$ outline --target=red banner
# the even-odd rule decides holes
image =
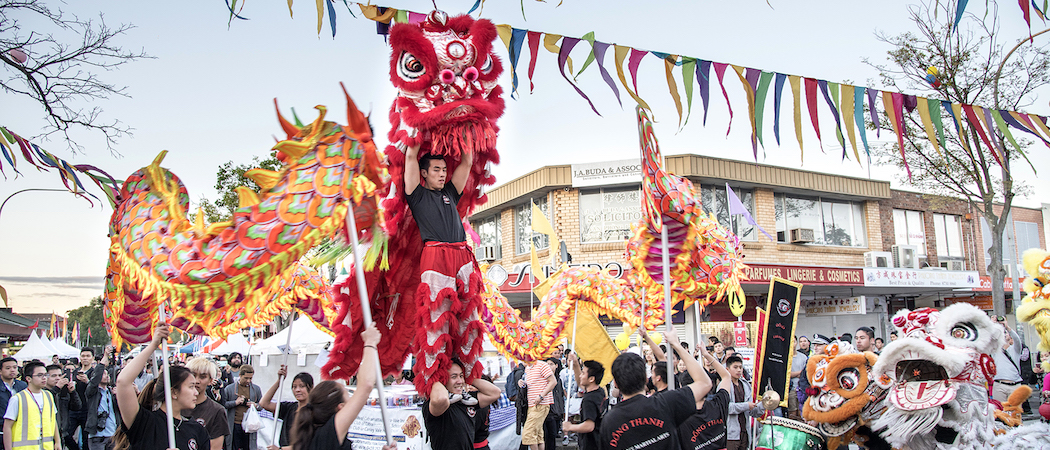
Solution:
[[[774,277],[808,285],[864,286],[863,268],[846,268],[811,266],[798,266],[763,264],[750,264],[745,273],[751,278],[745,284],[768,284]]]

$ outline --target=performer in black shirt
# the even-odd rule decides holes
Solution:
[[[700,376],[701,367],[681,346],[674,331],[665,332],[665,338],[686,361],[688,369],[696,381],[687,386],[652,397],[642,395],[646,384],[645,361],[634,353],[625,353],[618,356],[612,366],[613,378],[624,399],[602,417],[600,440],[602,450],[639,450],[643,449],[666,450],[680,450],[677,427],[688,419],[696,410],[696,402],[704,398],[710,389],[710,380]]]
[[[678,427],[678,432],[682,450],[715,450],[727,448],[727,428],[728,406],[730,402],[730,391],[732,383],[730,373],[706,348],[701,348],[701,355],[718,373],[721,379],[717,388],[717,393],[709,399],[702,399],[697,402],[697,411]],[[706,370],[701,376],[707,376]]]
[[[465,149],[458,165],[452,173],[450,183],[446,183],[448,168],[446,161],[440,156],[427,154],[419,158],[419,146],[407,148],[405,156],[404,190],[411,213],[419,229],[424,246],[420,258],[420,285],[415,295],[419,311],[431,311],[422,322],[423,330],[416,336],[417,358],[413,370],[416,375],[414,383],[418,392],[424,396],[429,396],[435,385],[447,383],[444,370],[449,367],[450,359],[456,358],[462,361],[465,379],[470,381],[481,375],[483,367],[479,359],[482,347],[483,329],[479,320],[482,303],[480,296],[481,285],[480,269],[472,251],[466,242],[464,227],[457,206],[467,182],[474,155]],[[427,339],[432,334],[440,335],[439,339]],[[447,385],[440,388],[447,391]]]
[[[476,426],[475,421],[479,407],[486,407],[498,400],[501,392],[498,387],[480,378],[476,378],[472,384],[478,390],[476,399],[464,394],[466,383],[462,365],[457,359],[453,359],[447,375],[450,390],[446,390],[443,383],[434,383],[430,398],[422,404],[422,413],[432,450],[470,450],[474,448]]]
[[[566,433],[574,432],[579,434],[579,450],[598,450],[601,420],[602,414],[607,404],[604,391],[600,385],[605,373],[604,368],[600,362],[589,360],[582,363],[583,370],[576,354],[572,353],[569,357],[580,388],[585,392],[581,403],[580,416],[580,421],[577,425],[567,421],[563,424],[563,429]]]

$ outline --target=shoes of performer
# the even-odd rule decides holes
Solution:
[[[450,404],[453,403],[459,402],[459,401],[463,400],[463,395],[459,394],[450,394],[449,397]]]
[[[469,406],[473,406],[478,404],[478,399],[474,397],[469,393],[465,392],[462,396],[462,400],[463,404]]]

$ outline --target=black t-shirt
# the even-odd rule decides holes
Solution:
[[[676,428],[696,411],[693,390],[689,387],[683,387],[670,392],[652,397],[637,395],[619,403],[603,416],[600,437],[601,448],[605,450],[680,450]]]
[[[130,442],[130,448],[138,450],[164,450],[168,448],[166,414],[162,411],[150,411],[140,408],[130,429],[124,428]],[[210,448],[210,440],[204,427],[195,421],[175,419],[176,430],[175,435],[176,447],[181,450],[200,450]],[[121,419],[120,423],[123,428],[125,424]]]
[[[605,394],[603,390],[599,388],[585,393],[582,399],[580,413],[581,424],[589,420],[594,422],[594,428],[592,432],[588,433],[580,433],[579,440],[579,450],[599,450],[600,446],[599,442],[601,429],[603,405],[605,402]]]
[[[474,437],[476,426],[474,420],[478,412],[476,406],[467,406],[460,402],[453,403],[441,416],[434,416],[429,412],[429,400],[422,404],[422,411],[424,422],[430,441],[432,450],[468,450],[473,449]]]
[[[279,439],[279,443],[282,447],[291,445],[290,442],[290,437],[291,431],[294,425],[295,417],[299,404],[297,401],[291,401],[287,402],[281,402],[278,418],[283,421],[282,428]]]
[[[337,436],[334,421],[334,414],[326,423],[315,431],[313,438],[307,447],[308,450],[352,450],[352,445],[351,441],[347,439],[347,436]]]
[[[726,448],[727,440],[727,427],[726,420],[728,416],[728,408],[730,401],[729,393],[724,389],[720,389],[713,397],[705,401],[704,406],[678,427],[679,438],[682,444],[682,450],[709,450]]]
[[[466,241],[465,231],[457,207],[461,194],[457,192],[455,187],[450,181],[440,190],[431,190],[419,185],[406,199],[418,226],[422,240],[426,242],[431,241],[457,243]]]
[[[474,443],[480,443],[485,441],[488,439],[490,432],[490,407],[487,406],[482,408],[476,408],[476,414],[474,418],[475,426],[475,434],[473,440]]]
[[[191,410],[183,410],[183,415],[203,426],[207,432],[210,439],[214,439],[229,434],[226,409],[221,405],[210,399],[207,399]]]

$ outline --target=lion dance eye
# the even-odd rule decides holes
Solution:
[[[398,70],[398,75],[406,81],[415,81],[425,74],[426,71],[424,65],[413,54],[403,51],[399,59]]]
[[[952,328],[950,333],[953,338],[963,340],[976,341],[978,337],[978,333],[976,327],[969,323],[961,323],[956,325]]]
[[[852,391],[858,387],[860,377],[858,369],[848,368],[839,372],[838,377],[838,382],[840,387],[848,391]]]
[[[486,59],[480,70],[483,74],[487,75],[491,72],[493,68],[493,64],[492,59],[490,55],[486,55]]]

